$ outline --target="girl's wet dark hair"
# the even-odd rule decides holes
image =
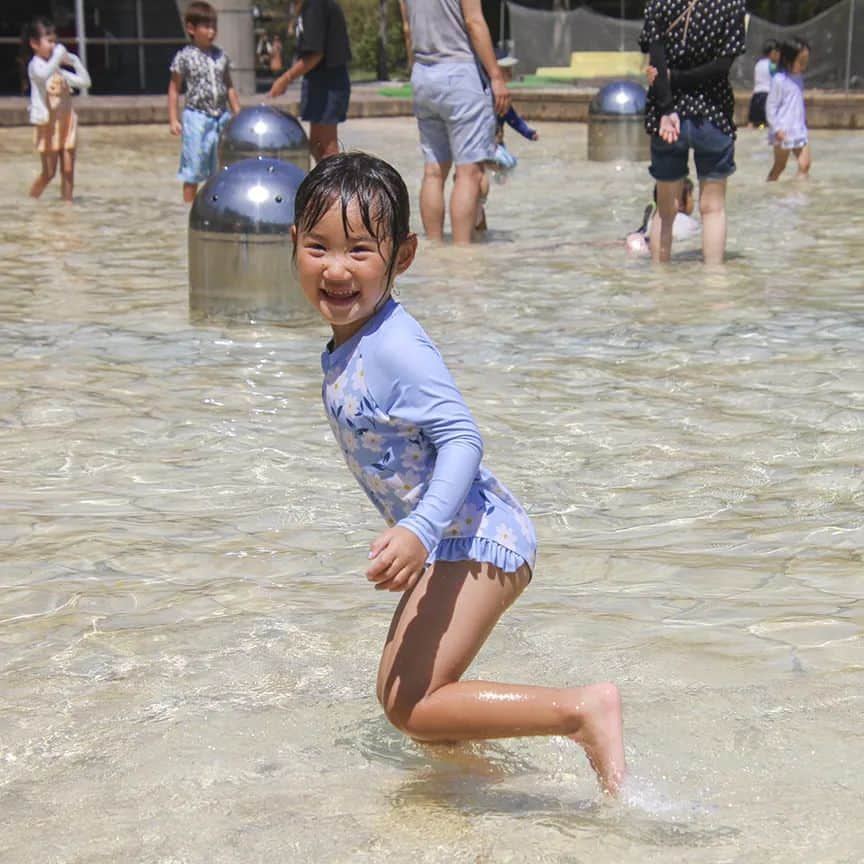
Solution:
[[[762,56],[768,56],[772,52],[779,49],[779,43],[776,39],[772,38],[768,38],[763,42],[762,49]]]
[[[811,47],[805,39],[795,36],[781,43],[779,47],[780,56],[778,62],[778,69],[785,71],[789,71],[797,58],[802,51]]]
[[[30,41],[34,40],[38,41],[42,36],[56,33],[56,28],[53,22],[49,18],[42,16],[36,16],[24,27],[23,40],[28,50]]]
[[[295,197],[295,226],[298,234],[311,231],[336,201],[340,203],[343,227],[347,236],[350,229],[347,212],[350,203],[356,203],[363,226],[376,241],[379,251],[384,241],[391,241],[392,245],[387,271],[388,281],[392,276],[400,248],[410,235],[410,208],[408,191],[400,174],[385,161],[369,154],[354,151],[331,156],[320,161],[301,183]]]

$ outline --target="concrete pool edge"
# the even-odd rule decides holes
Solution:
[[[75,99],[75,106],[81,125],[127,125],[167,123],[167,98],[162,95],[101,96],[97,95]],[[568,87],[514,90],[514,104],[527,121],[587,122],[589,104],[598,87]],[[851,93],[813,90],[806,93],[807,122],[810,129],[843,129],[852,130],[864,128],[864,92]],[[379,94],[380,83],[354,85],[348,119],[411,116],[411,99],[385,97]],[[26,97],[0,96],[0,127],[29,126]],[[745,125],[750,96],[750,91],[736,91],[736,123]],[[299,111],[298,93],[276,103],[296,115]],[[263,94],[242,97],[243,105],[263,101]]]

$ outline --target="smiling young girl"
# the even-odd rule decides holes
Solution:
[[[536,549],[533,525],[516,498],[481,464],[483,445],[475,423],[438,350],[415,319],[391,295],[394,280],[412,264],[418,241],[409,228],[409,202],[404,181],[389,164],[363,153],[347,153],[325,159],[306,177],[297,192],[292,233],[299,283],[307,299],[332,328],[333,336],[322,356],[324,406],[336,440],[354,476],[385,519],[388,527],[370,545],[367,579],[379,590],[402,592],[383,651],[378,674],[377,695],[390,722],[413,739],[432,742],[538,735],[566,735],[583,746],[604,791],[616,792],[625,771],[621,708],[617,687],[608,683],[561,688],[460,680],[498,620],[531,581]]]

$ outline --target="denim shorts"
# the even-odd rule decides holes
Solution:
[[[496,147],[495,135],[496,127],[491,91],[485,87],[475,62],[451,62],[426,65],[415,62],[412,70],[413,110],[417,120],[424,160],[428,163],[453,163],[457,165],[483,162],[494,158]]]
[[[218,166],[217,157],[217,148],[220,135],[232,115],[227,111],[217,118],[189,108],[185,108],[182,114],[182,146],[180,166],[177,178],[185,183],[195,184],[203,182],[216,172]]]
[[[722,180],[734,173],[736,169],[734,158],[734,138],[720,130],[710,121],[683,117],[681,121],[680,135],[677,141],[670,145],[657,135],[651,137],[651,157],[650,174],[655,180],[663,182],[679,181],[687,177],[689,149],[693,150],[697,176],[701,180]]]
[[[346,121],[351,89],[349,74],[346,65],[313,72],[303,78],[301,89],[301,102],[300,111],[301,119],[311,123],[327,125],[334,125]]]

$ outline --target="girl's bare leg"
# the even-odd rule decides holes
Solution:
[[[47,186],[53,178],[55,176],[59,154],[55,152],[53,153],[44,153],[40,154],[42,168],[41,173],[32,184],[28,194],[34,198],[39,198]]]
[[[197,193],[198,185],[195,183],[191,183],[183,182],[183,199],[185,203],[190,204],[194,202]]]
[[[774,145],[774,162],[767,178],[768,183],[778,180],[785,169],[789,156],[790,151]]]
[[[721,180],[705,180],[700,182],[700,210],[703,226],[703,259],[705,264],[710,265],[723,264],[726,244],[727,224],[725,207],[726,189],[726,179]]]
[[[811,153],[809,143],[802,148],[797,149],[793,151],[797,159],[798,165],[798,172],[795,179],[809,179],[809,172],[811,165]]]
[[[310,152],[316,163],[329,156],[336,155],[339,153],[337,130],[337,124],[330,124],[310,123]]]
[[[65,150],[61,152],[60,164],[61,170],[61,194],[64,201],[71,202],[73,197],[75,157],[75,150]]]
[[[609,683],[570,688],[555,688],[460,680],[502,614],[527,586],[530,576],[525,566],[515,574],[505,574],[490,565],[465,562],[439,562],[428,569],[414,589],[404,595],[394,615],[379,667],[377,693],[389,721],[408,735],[425,743],[524,736],[567,735],[583,747],[603,789],[615,793],[625,772],[621,704],[616,686]]]
[[[668,262],[671,257],[673,223],[677,214],[683,194],[683,179],[678,181],[662,182],[657,182],[657,218],[652,220],[651,233],[649,238],[652,257],[655,262],[662,263]]]

